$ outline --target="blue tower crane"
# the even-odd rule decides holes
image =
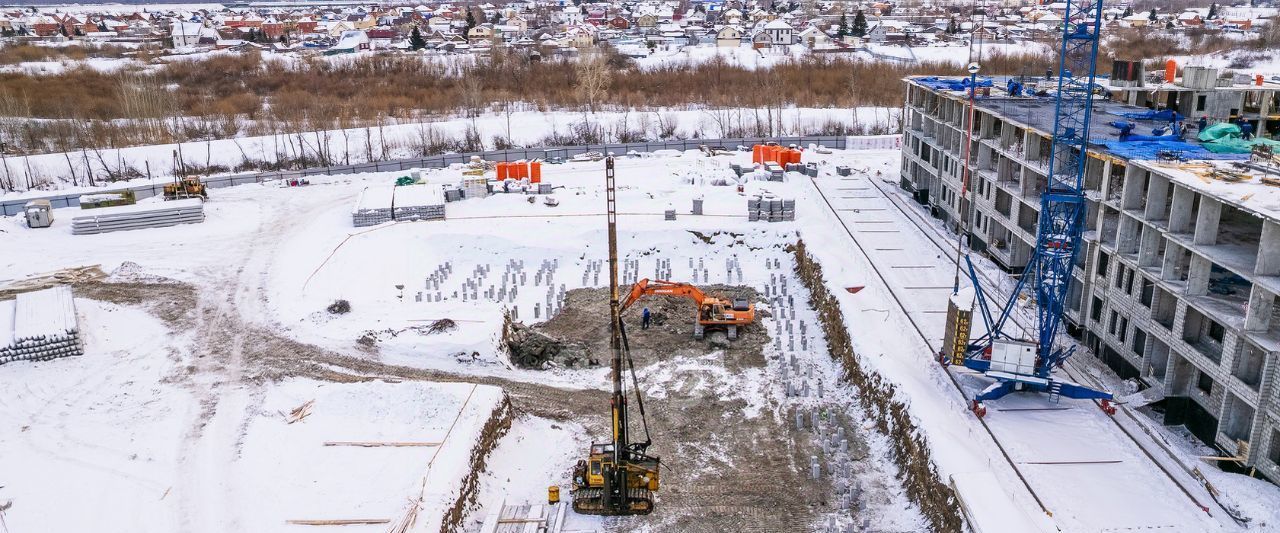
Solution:
[[[1047,186],[1041,197],[1036,246],[1016,287],[1002,307],[993,311],[980,285],[972,261],[966,255],[967,271],[975,290],[975,303],[988,332],[967,344],[963,354],[955,354],[954,360],[997,380],[975,397],[971,407],[979,417],[986,413],[982,402],[998,399],[1014,391],[1046,392],[1055,401],[1062,396],[1079,399],[1101,399],[1104,412],[1114,413],[1109,393],[1055,378],[1052,371],[1072,355],[1074,347],[1057,346],[1056,337],[1062,325],[1064,305],[1069,294],[1073,264],[1080,249],[1087,205],[1084,190],[1084,175],[1094,93],[1103,0],[1066,0],[1057,81],[1056,105]],[[1018,302],[1018,296],[1028,288],[1033,295],[1036,307],[1036,339],[1024,339],[1009,326],[1009,318]]]

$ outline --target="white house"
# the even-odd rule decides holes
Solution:
[[[191,22],[174,22],[171,27],[170,35],[173,47],[178,48],[195,46],[199,44],[203,28],[203,24]]]
[[[769,35],[772,42],[775,46],[784,46],[794,44],[794,28],[786,22],[780,19],[776,19],[764,24],[763,31]]]

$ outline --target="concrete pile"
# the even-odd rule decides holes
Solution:
[[[92,214],[72,218],[72,233],[76,235],[95,234],[129,230],[171,226],[180,224],[199,223],[204,221],[203,200],[195,198],[156,203],[150,203],[95,209]]]
[[[83,355],[83,344],[80,337],[72,293],[69,286],[61,285],[47,289],[18,294],[15,299],[0,301],[0,364],[28,360],[41,361],[70,356]]]

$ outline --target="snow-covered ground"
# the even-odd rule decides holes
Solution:
[[[190,384],[185,375],[219,374],[224,357],[194,358],[182,350],[197,343],[136,307],[78,300],[90,350],[81,358],[0,366],[0,423],[17,430],[0,434],[0,500],[15,504],[4,516],[12,530],[70,531],[277,530],[289,519],[399,518],[425,475],[430,479],[419,522],[435,523],[461,475],[477,430],[500,397],[497,387],[427,381],[332,383],[297,377],[261,384]],[[448,204],[448,220],[351,228],[350,208],[363,187],[390,183],[403,172],[316,178],[308,188],[258,184],[214,190],[202,224],[99,235],[71,236],[68,221],[77,210],[57,209],[52,229],[27,230],[16,216],[0,219],[0,272],[12,279],[91,263],[110,271],[121,266],[194,284],[201,293],[197,326],[233,312],[251,326],[383,367],[594,392],[606,386],[606,369],[521,370],[509,364],[497,349],[503,311],[515,311],[525,323],[541,321],[562,290],[608,284],[596,271],[605,256],[603,163],[544,165],[543,179],[555,185],[555,208],[514,193]],[[941,476],[991,473],[1002,491],[961,496],[1018,507],[1047,531],[1235,531],[1221,515],[1206,517],[1091,403],[1064,401],[1065,411],[1013,412],[1001,408],[1043,401],[1031,396],[992,406],[991,428],[1052,515],[1045,515],[952,385],[889,292],[897,294],[930,343],[937,343],[952,272],[949,261],[895,206],[885,192],[897,175],[898,151],[839,151],[805,156],[824,165],[816,182],[792,173],[786,183],[747,180],[738,192],[726,165],[749,162],[745,153],[708,158],[696,151],[617,160],[620,248],[630,277],[653,277],[659,258],[670,260],[673,279],[763,287],[799,286],[784,248],[799,236],[823,265],[830,291],[839,298],[859,355],[897,387],[926,434]],[[851,411],[856,391],[835,386],[841,371],[827,356],[801,292],[796,307],[778,313],[810,325],[809,349],[791,363],[780,345],[769,349],[766,368],[728,375],[714,355],[668,361],[641,369],[642,384],[655,399],[674,394],[667,384],[692,383],[704,393],[741,397],[741,419],[786,418],[791,407],[834,409],[869,427]],[[471,517],[481,516],[498,499],[541,502],[548,484],[567,485],[567,471],[591,437],[579,426],[521,413],[490,456]],[[851,476],[876,498],[859,511],[878,530],[923,530],[922,521],[895,481],[886,441],[871,434],[868,454]],[[796,222],[746,222],[745,197],[761,190],[798,200]],[[831,388],[823,400],[788,398],[784,386],[787,366],[800,366]],[[444,440],[434,465],[432,448],[337,448],[319,445],[329,440]],[[1280,498],[1277,488],[1224,473],[1219,487],[1245,501]],[[290,425],[279,414],[315,398],[312,416]],[[436,335],[419,328],[443,317],[457,321],[458,330]],[[423,172],[431,183],[456,181],[462,168]],[[336,298],[350,301],[352,311],[339,317],[323,311]],[[1102,465],[1048,465],[1032,463],[1084,459],[1121,461]],[[633,527],[578,517],[573,528]],[[57,513],[67,500],[92,502],[88,512]],[[1269,506],[1251,505],[1256,520],[1278,523]],[[848,164],[862,171],[849,179],[834,176],[834,164]],[[705,216],[688,215],[694,196],[703,198]],[[779,316],[764,318],[767,330],[783,335]],[[233,342],[224,364],[245,358]],[[203,428],[197,446],[188,448],[194,426]],[[205,496],[230,508],[201,506]],[[663,220],[668,207],[678,211],[677,221]],[[368,335],[377,348],[369,351],[359,339]],[[724,266],[737,260],[741,276]],[[970,388],[981,378],[962,376]]]

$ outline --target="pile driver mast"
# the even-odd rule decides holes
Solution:
[[[646,454],[651,442],[638,382],[634,388],[645,432],[645,441],[632,443],[629,438],[628,409],[628,396],[622,375],[629,368],[635,384],[634,364],[631,358],[621,315],[622,309],[619,292],[616,216],[616,193],[614,181],[614,161],[610,156],[606,161],[606,183],[609,261],[611,336],[610,340],[612,389],[610,402],[611,408],[612,440],[607,443],[592,443],[587,459],[578,461],[573,473],[573,509],[580,514],[609,515],[633,515],[650,513],[654,508],[653,494],[659,488],[659,458]],[[628,368],[624,369],[624,358]]]
[[[1074,348],[1058,347],[1056,340],[1063,321],[1063,311],[1070,288],[1074,261],[1081,248],[1087,205],[1084,188],[1084,175],[1094,93],[1103,0],[1067,0],[1064,14],[1051,151],[1047,169],[1048,183],[1041,200],[1035,249],[1016,287],[1002,307],[993,312],[980,285],[972,262],[966,258],[969,276],[976,291],[975,302],[988,333],[968,345],[963,354],[953,354],[951,361],[985,373],[998,381],[974,398],[972,408],[980,417],[986,411],[981,402],[997,399],[1012,392],[1024,390],[1046,392],[1055,400],[1060,396],[1083,399],[1101,399],[1104,411],[1115,412],[1109,404],[1111,394],[1055,378],[1051,372],[1071,356]],[[1024,289],[1030,289],[1036,304],[1036,339],[1023,339],[1009,332],[1018,328],[1007,323]]]

